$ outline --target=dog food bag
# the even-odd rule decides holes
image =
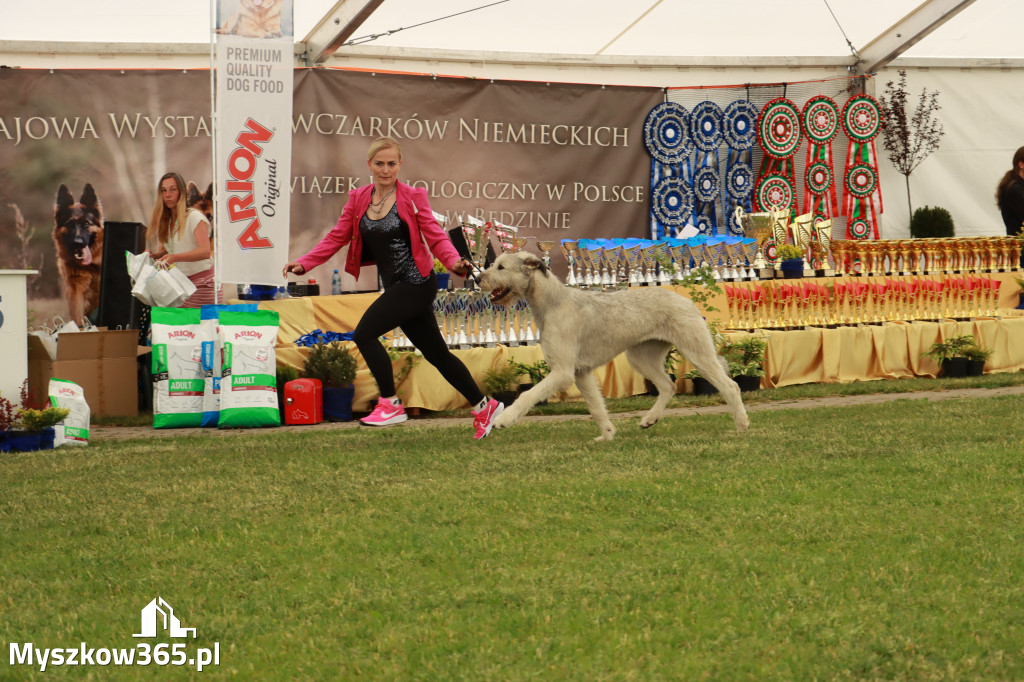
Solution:
[[[219,323],[223,357],[220,410],[218,424],[220,428],[280,426],[280,419],[276,386],[276,344],[279,326],[279,314],[272,311],[242,312],[226,311],[221,313]]]
[[[50,402],[53,407],[62,408],[70,410],[69,415],[54,427],[55,431],[54,447],[59,447],[65,444],[74,445],[88,445],[90,427],[91,411],[85,398],[83,389],[78,385],[72,382],[55,378],[51,378],[48,385],[48,394]]]
[[[218,305],[203,305],[200,310],[201,323],[202,363],[204,375],[204,386],[202,427],[216,427],[219,422],[222,351],[218,334],[220,314],[225,311],[236,311],[255,312],[258,308],[256,303],[250,304]]]
[[[197,427],[201,425],[203,412],[204,380],[200,331],[201,323],[200,309],[161,308],[156,306],[151,312],[152,358],[154,428]]]

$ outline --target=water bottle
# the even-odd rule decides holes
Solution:
[[[341,280],[339,272],[336,268],[333,273],[332,280],[332,295],[339,295],[342,293],[341,284]]]
[[[274,297],[275,300],[280,300],[290,298],[290,296],[286,289],[284,285],[278,287]]]

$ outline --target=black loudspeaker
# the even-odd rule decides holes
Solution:
[[[486,269],[496,258],[496,254],[492,244],[489,242],[487,248],[487,253],[484,264],[476,263],[470,252],[464,233],[461,227],[456,227],[448,230],[448,234],[453,244],[461,257],[473,261],[476,265],[482,269]]]
[[[105,221],[102,254],[100,295],[96,324],[110,328],[139,329],[143,304],[131,295],[132,284],[127,272],[125,255],[126,251],[136,254],[145,250],[145,240],[146,226],[136,222],[117,222]]]

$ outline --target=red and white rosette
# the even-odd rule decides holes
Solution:
[[[801,123],[803,134],[808,138],[805,178],[804,211],[812,213],[814,222],[826,220],[839,213],[834,174],[834,168],[831,143],[837,134],[840,126],[840,113],[838,105],[830,97],[819,95],[808,100],[801,113]]]
[[[847,239],[878,239],[877,212],[884,211],[878,177],[877,155],[874,141],[882,125],[881,110],[876,100],[865,94],[851,96],[844,107],[842,115],[843,128],[851,141],[844,171],[844,193],[843,212],[847,217]]]
[[[757,136],[764,153],[757,186],[760,188],[764,180],[771,176],[781,176],[789,180],[790,191],[795,185],[793,157],[801,141],[801,123],[799,110],[792,101],[783,97],[779,97],[770,101],[762,107],[758,115]],[[761,203],[761,189],[754,193],[758,211],[768,210],[769,205]],[[778,182],[770,182],[767,187],[778,187]],[[789,206],[795,210],[792,200]]]

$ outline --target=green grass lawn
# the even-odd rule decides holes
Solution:
[[[0,466],[0,642],[50,647],[133,647],[142,642],[187,642],[187,652],[219,643],[221,663],[197,674],[194,667],[50,667],[44,674],[0,662],[0,678],[239,679],[611,680],[1024,679],[1024,481],[1020,439],[1024,396],[943,401],[901,400],[881,405],[757,412],[747,435],[737,435],[725,414],[666,419],[648,431],[622,420],[614,443],[593,443],[593,422],[525,423],[474,443],[462,429],[403,427],[97,442],[87,448],[5,455]],[[158,595],[170,603],[196,640],[139,640],[140,609]]]

